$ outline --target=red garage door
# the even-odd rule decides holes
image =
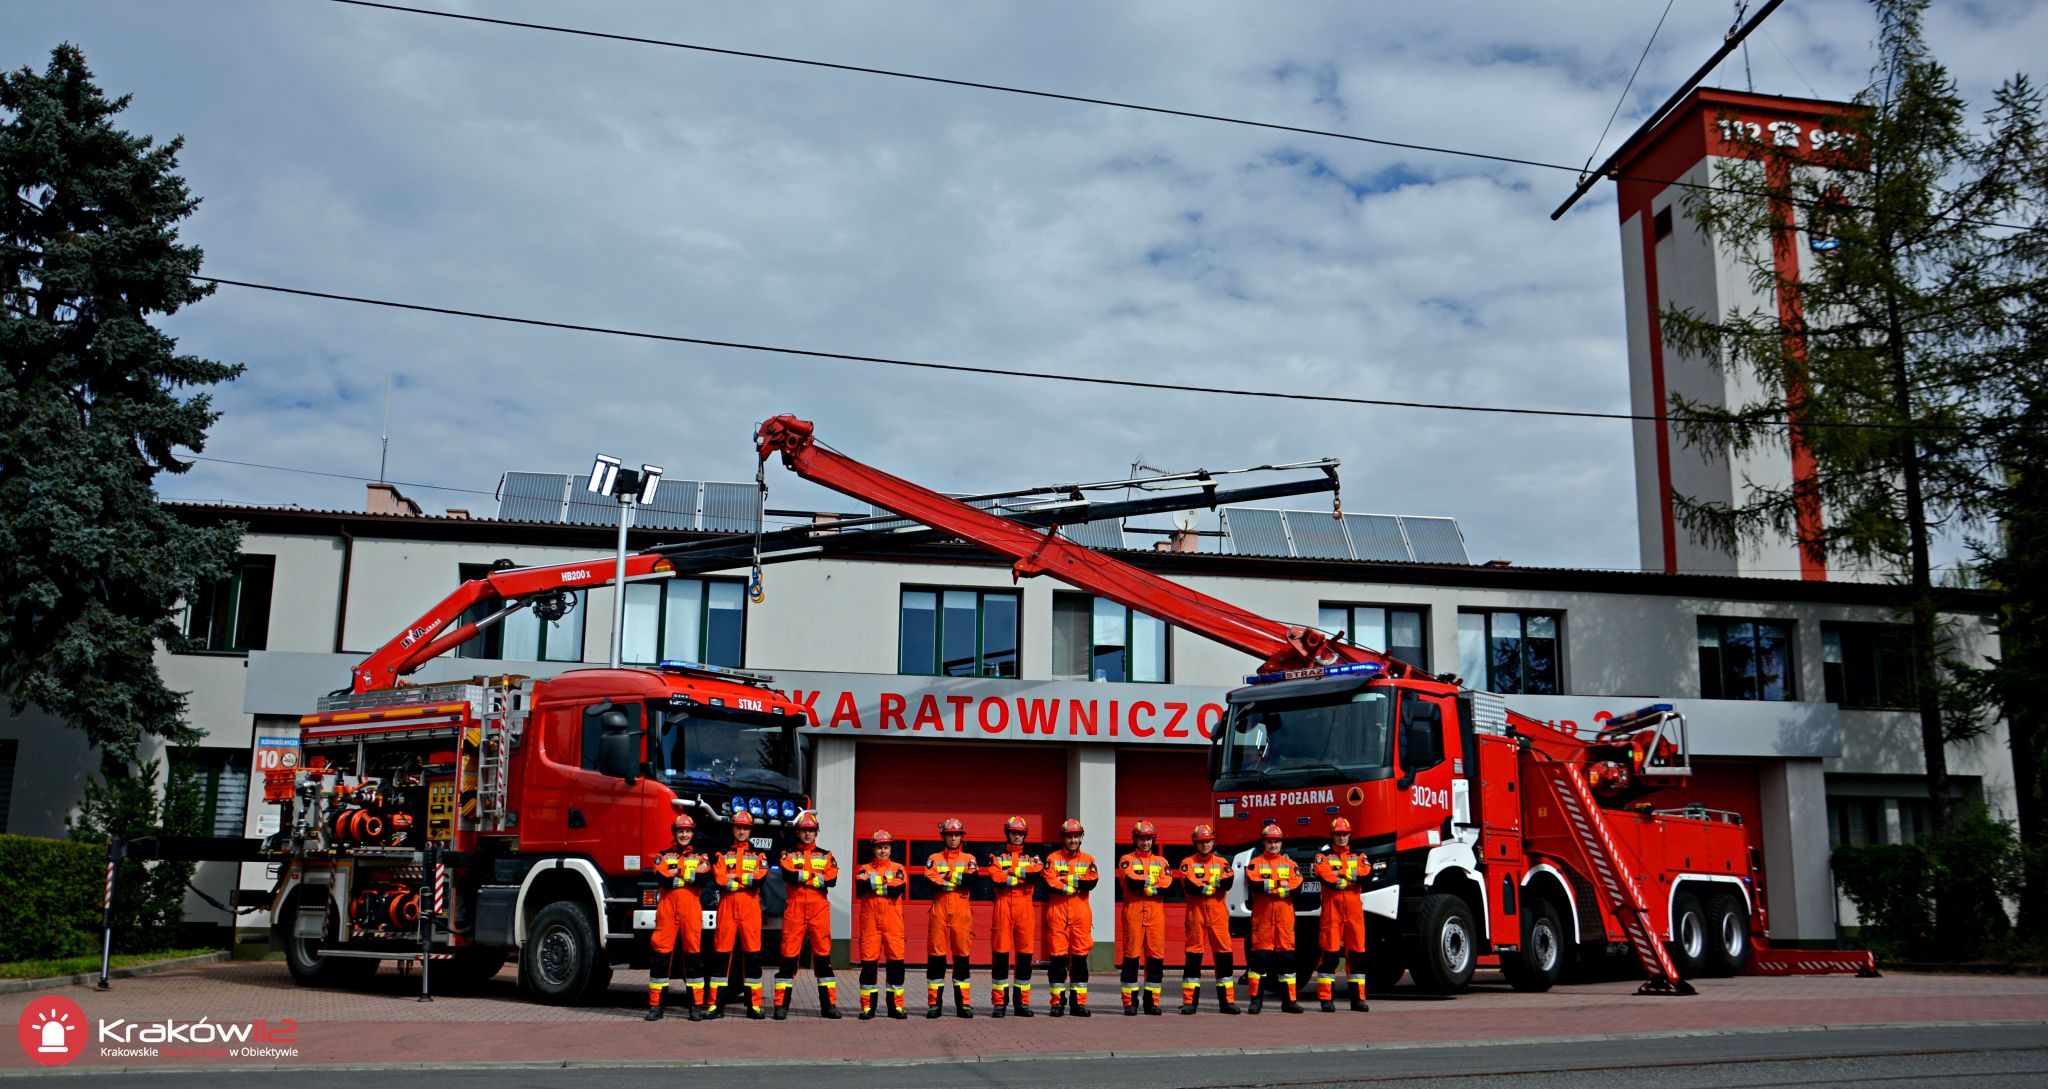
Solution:
[[[926,922],[931,886],[922,879],[923,860],[942,848],[936,825],[948,816],[963,819],[967,829],[966,848],[983,862],[1003,841],[1001,823],[1014,814],[1030,821],[1035,852],[1044,853],[1056,845],[1056,828],[1066,815],[1068,750],[1063,746],[1010,747],[981,744],[926,745],[880,742],[859,746],[855,772],[856,856],[865,861],[867,839],[877,827],[888,829],[897,841],[896,859],[911,869],[912,883],[905,909],[908,959],[914,964],[925,961]],[[990,914],[989,891],[985,886],[973,891],[977,962],[986,962]]]
[[[1149,820],[1159,829],[1159,851],[1175,864],[1191,852],[1189,835],[1198,823],[1214,823],[1205,750],[1166,749],[1155,747],[1127,747],[1118,751],[1116,805],[1118,815],[1113,856],[1101,859],[1106,865],[1132,849],[1129,829],[1139,819]],[[1182,892],[1177,886],[1168,892],[1167,928],[1168,962],[1177,965],[1183,958]],[[1122,939],[1119,925],[1119,960]]]

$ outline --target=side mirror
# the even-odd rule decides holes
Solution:
[[[1398,790],[1407,791],[1413,787],[1415,775],[1412,771],[1403,775],[1396,780],[1395,785]]]
[[[614,710],[603,713],[599,719],[601,731],[598,756],[598,769],[601,774],[625,780],[629,785],[638,778],[641,768],[641,741],[645,731],[634,729],[624,712]]]

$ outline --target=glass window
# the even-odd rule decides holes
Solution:
[[[1220,774],[1237,789],[1254,782],[1363,781],[1392,777],[1393,751],[1389,693],[1381,688],[1290,699],[1271,699],[1231,704]]]
[[[1696,626],[1702,698],[1783,701],[1794,699],[1791,624],[1781,621],[1701,619]]]
[[[644,664],[674,660],[732,667],[744,666],[745,597],[742,583],[728,580],[675,579],[627,585],[622,654],[622,662]]]
[[[1909,629],[1901,625],[1823,623],[1821,629],[1825,699],[1840,706],[1856,708],[1910,708],[1914,706]]]
[[[1326,604],[1319,609],[1319,625],[1323,630],[1342,634],[1346,640],[1361,647],[1383,653],[1421,669],[1428,669],[1424,611],[1417,607]]]
[[[1055,593],[1052,640],[1053,676],[1057,679],[1088,679],[1115,682],[1159,683],[1168,680],[1168,651],[1167,624],[1157,618],[1127,608],[1110,600],[1081,593]]]
[[[192,650],[227,653],[266,649],[276,557],[265,555],[238,556],[229,575],[198,591],[187,605],[184,629]]]
[[[1459,613],[1460,669],[1468,684],[1481,685],[1490,691],[1506,694],[1558,694],[1562,692],[1560,649],[1561,614],[1518,611],[1490,611],[1472,610]]]
[[[195,834],[228,838],[242,838],[247,814],[251,756],[247,750],[180,746],[170,750],[171,773],[192,780],[200,808],[196,816]]]
[[[583,658],[584,627],[582,607],[584,594],[575,592],[571,610],[559,621],[543,622],[529,609],[520,610],[507,617],[498,627],[500,634],[500,657],[507,660],[580,662]]]
[[[906,674],[966,677],[1017,677],[1018,665],[1020,598],[1015,591],[987,592],[968,590],[904,590],[900,603],[899,672]]]

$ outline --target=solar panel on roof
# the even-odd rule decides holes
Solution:
[[[1360,560],[1404,562],[1412,559],[1398,520],[1395,516],[1372,514],[1347,514],[1345,518],[1355,558]]]
[[[665,478],[658,482],[653,502],[640,508],[635,514],[635,525],[646,528],[676,530],[691,530],[696,528],[699,482],[690,480],[670,480]]]
[[[1234,552],[1243,555],[1292,556],[1280,512],[1272,509],[1245,507],[1225,507],[1222,511],[1224,526]]]
[[[1342,523],[1325,511],[1289,511],[1283,513],[1296,556],[1306,558],[1329,559],[1352,559],[1352,553]]]
[[[572,478],[568,499],[568,507],[563,520],[568,524],[583,525],[617,525],[619,516],[617,500],[613,497],[593,494],[588,489],[589,476],[579,475]]]
[[[1121,522],[1117,519],[1104,519],[1060,527],[1060,534],[1069,540],[1091,549],[1120,549],[1125,547]]]
[[[701,529],[717,532],[751,532],[756,528],[758,507],[758,489],[754,484],[741,482],[707,482],[703,484]]]
[[[558,523],[562,521],[564,510],[564,495],[568,482],[568,474],[552,473],[509,472],[505,474],[498,515],[501,520],[533,522]]]
[[[1471,562],[1460,529],[1454,519],[1442,517],[1401,516],[1401,521],[1416,561],[1430,563],[1467,564]]]

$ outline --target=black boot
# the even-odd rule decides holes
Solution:
[[[1262,1012],[1264,1001],[1264,993],[1259,990],[1252,990],[1249,1000],[1248,1014],[1257,1015]]]
[[[925,1015],[926,1019],[937,1019],[943,1015],[944,998],[943,994],[938,997],[929,1001],[927,1010]]]
[[[711,1020],[722,1019],[724,1015],[722,1002],[717,997],[713,997],[701,1016],[701,1020]]]
[[[954,995],[956,1016],[965,1019],[971,1019],[974,1015],[973,1010],[962,988],[954,986]]]
[[[781,1021],[786,1019],[790,1000],[793,995],[793,988],[777,986],[775,990],[773,1002],[773,1020]]]
[[[1320,1001],[1320,1011],[1325,1013],[1336,1012],[1335,1002],[1330,999],[1325,999]]]
[[[891,995],[889,998],[889,1004],[888,1017],[891,1019],[903,1020],[907,1019],[907,1012],[897,1004],[895,996]]]
[[[644,1020],[650,1022],[661,1020],[665,1017],[663,1008],[660,1004],[656,1004],[649,1007],[643,1019]]]
[[[863,1021],[872,1020],[875,1015],[875,1005],[883,996],[877,995],[866,999],[858,1019]]]
[[[1139,1011],[1139,1006],[1136,996],[1132,995],[1124,995],[1123,998],[1124,1003],[1122,1009],[1123,1015],[1127,1017],[1132,1016],[1137,1016]]]
[[[1008,988],[1004,986],[997,986],[993,988],[991,1017],[999,1019],[1005,1018],[1008,992]]]
[[[1364,999],[1358,998],[1353,998],[1350,1002],[1349,1007],[1352,1012],[1369,1012],[1369,1005]]]
[[[1181,1015],[1192,1015],[1196,1013],[1199,999],[1199,989],[1192,992],[1183,991],[1184,999],[1180,1009]]]
[[[688,1022],[696,1022],[702,1020],[699,1006],[694,997],[686,992],[683,1000]]]
[[[1143,1012],[1147,1015],[1161,1015],[1162,1011],[1157,994],[1148,988],[1143,993]]]
[[[1295,998],[1283,998],[1282,1005],[1282,1012],[1289,1014],[1298,1014],[1306,1012]]]
[[[1056,992],[1051,998],[1049,1008],[1049,1015],[1056,1018],[1066,1016],[1066,998]]]
[[[821,984],[818,988],[821,1011],[821,1016],[825,1019],[842,1019],[842,1015],[836,1006],[836,1001],[832,991]]]

